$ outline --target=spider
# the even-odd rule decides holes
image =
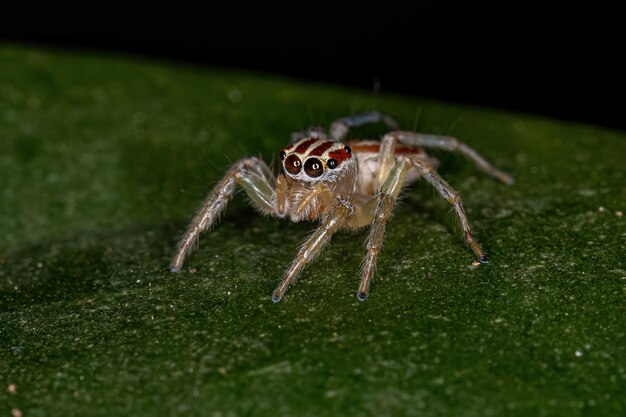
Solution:
[[[441,196],[451,204],[460,222],[464,238],[480,263],[486,263],[490,260],[474,237],[459,194],[437,173],[438,160],[426,153],[424,148],[434,148],[461,153],[486,173],[507,184],[513,184],[513,177],[495,168],[475,151],[460,141],[452,137],[401,131],[395,119],[376,111],[372,111],[339,119],[332,123],[328,135],[322,128],[314,127],[293,134],[289,145],[279,152],[280,172],[276,177],[269,166],[259,158],[249,157],[237,161],[207,196],[180,241],[170,267],[171,272],[180,271],[187,256],[197,243],[200,234],[212,227],[226,208],[238,185],[244,189],[254,207],[263,214],[289,219],[294,222],[320,220],[319,226],[303,244],[271,298],[274,302],[280,301],[290,286],[294,284],[306,266],[316,258],[338,230],[369,227],[357,298],[363,302],[367,297],[382,244],[386,225],[402,189],[420,178],[432,185]],[[366,124],[383,122],[391,130],[380,140],[354,140],[343,143],[350,128]]]

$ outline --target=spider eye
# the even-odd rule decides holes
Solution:
[[[327,166],[331,169],[335,169],[337,166],[338,165],[336,160],[331,158],[327,162]]]
[[[351,148],[349,146],[345,146],[344,149],[347,154],[350,155],[352,152]]]
[[[296,175],[301,171],[302,165],[301,160],[294,154],[290,154],[284,161],[284,165],[286,170],[291,174]]]
[[[313,178],[321,176],[323,172],[323,167],[322,163],[319,159],[315,158],[309,158],[305,163],[304,168],[306,173],[309,177],[313,177]]]
[[[284,151],[280,151],[279,156],[280,160],[284,160],[286,156],[286,152],[283,150]]]

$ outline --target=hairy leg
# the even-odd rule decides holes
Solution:
[[[377,111],[372,111],[363,113],[357,115],[349,116],[338,119],[331,124],[330,135],[334,140],[342,141],[346,136],[350,128],[360,126],[366,124],[383,122],[392,130],[400,129],[398,123],[392,118]]]
[[[445,198],[453,207],[460,221],[463,231],[465,240],[477,257],[481,263],[488,263],[488,257],[477,242],[474,240],[471,228],[462,203],[460,195],[430,166],[425,162],[418,158],[412,158],[411,162],[422,178],[433,186],[441,196]]]
[[[403,158],[393,167],[382,186],[380,192],[371,200],[377,204],[371,215],[371,225],[369,233],[366,239],[366,248],[367,252],[364,259],[361,272],[361,280],[357,293],[357,297],[360,301],[364,301],[367,297],[370,285],[374,275],[376,263],[381,250],[384,237],[386,224],[392,213],[395,203],[405,181],[406,174],[411,167],[410,162]],[[367,203],[364,207],[365,208],[372,203]]]
[[[212,226],[223,212],[234,193],[237,183],[243,188],[255,206],[262,212],[268,214],[277,214],[275,193],[272,186],[273,176],[265,163],[259,159],[254,157],[240,160],[232,166],[204,200],[199,210],[192,220],[180,241],[170,266],[171,272],[178,272],[182,267],[186,257],[196,244],[201,234]]]
[[[312,126],[303,131],[293,132],[291,135],[291,139],[290,143],[294,143],[304,138],[308,137],[318,139],[327,139],[328,137],[323,127],[316,126]]]
[[[277,215],[280,217],[285,217],[289,209],[289,188],[284,175],[280,174],[276,179],[275,192],[275,196]]]
[[[385,135],[381,141],[379,152],[379,168],[377,180],[379,190],[386,181],[392,168],[396,165],[396,160],[395,151],[398,141],[396,137],[392,135]]]
[[[514,178],[510,175],[494,167],[486,160],[474,150],[464,143],[453,137],[425,134],[403,131],[389,133],[389,136],[395,136],[400,142],[411,145],[415,145],[427,148],[435,148],[460,153],[470,160],[480,169],[484,172],[506,184],[514,184]]]
[[[351,228],[357,229],[371,224],[374,218],[377,205],[377,196],[382,192],[391,193],[394,199],[398,197],[405,180],[406,174],[408,170],[406,166],[410,167],[409,163],[405,161],[402,165],[396,164],[395,150],[398,141],[396,137],[392,135],[387,135],[382,139],[378,154],[379,167],[377,179],[377,187],[378,193],[356,210],[349,220],[347,226]],[[399,168],[405,166],[404,170]]]
[[[298,198],[294,199],[293,204],[290,208],[290,212],[289,215],[293,221],[309,221],[321,217],[320,207],[324,206],[331,207],[336,200],[330,188],[325,184],[318,184],[314,187],[309,189],[304,189],[300,192],[298,192],[299,196]],[[295,192],[292,188],[292,193]]]
[[[281,300],[287,290],[296,280],[306,266],[315,259],[330,240],[334,233],[342,227],[348,217],[352,214],[354,210],[351,203],[347,200],[340,200],[333,210],[324,218],[319,226],[301,247],[296,257],[286,272],[285,276],[273,293],[272,297],[272,301],[277,302]]]
[[[383,244],[386,223],[391,215],[395,202],[394,198],[386,194],[380,193],[377,198],[377,205],[374,212],[374,216],[369,233],[366,240],[366,248],[367,252],[363,261],[361,272],[361,281],[357,293],[357,297],[361,302],[367,298],[371,282],[373,278],[378,257]]]

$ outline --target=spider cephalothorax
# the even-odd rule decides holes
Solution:
[[[343,143],[325,138],[304,137],[281,151],[279,155],[283,165],[284,172],[293,180],[306,182],[335,181],[340,178],[345,176],[356,169],[356,164],[353,158],[351,148]]]
[[[343,228],[354,229],[371,226],[366,241],[366,250],[357,297],[362,301],[366,299],[383,239],[386,225],[402,188],[420,178],[432,185],[452,206],[462,226],[464,239],[482,264],[488,262],[487,255],[475,240],[459,195],[436,171],[438,161],[425,152],[423,148],[435,148],[459,152],[475,163],[483,171],[509,185],[514,181],[511,176],[495,168],[471,148],[454,138],[398,130],[398,124],[389,117],[377,112],[370,112],[339,119],[331,125],[329,137],[321,128],[311,128],[304,132],[295,133],[290,145],[279,152],[281,171],[276,177],[263,161],[255,157],[242,159],[234,164],[205,200],[181,240],[170,267],[171,271],[178,271],[201,234],[212,226],[226,207],[238,184],[244,189],[254,206],[262,213],[296,221],[320,219],[321,224],[302,246],[273,295],[272,301],[279,301],[309,263],[319,254],[335,232]],[[374,122],[384,122],[393,130],[380,141],[362,140],[342,143],[350,127]]]

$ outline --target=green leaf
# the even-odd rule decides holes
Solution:
[[[263,75],[4,46],[0,50],[0,323],[0,415],[21,412],[26,416],[157,415],[291,415],[462,416],[513,415],[612,416],[624,414],[626,406],[625,218],[619,213],[626,211],[626,135],[590,126],[551,121],[531,116],[307,83]],[[327,126],[337,117],[374,109],[393,115],[405,129],[458,136],[500,168],[513,173],[518,181],[511,187],[492,181],[457,154],[436,153],[442,162],[441,173],[462,195],[477,238],[490,253],[491,263],[476,268],[448,206],[427,184],[419,183],[406,192],[390,223],[369,299],[360,303],[355,296],[366,231],[339,234],[279,304],[270,302],[270,295],[313,224],[295,224],[257,216],[241,195],[234,199],[220,225],[204,237],[180,275],[166,269],[178,238],[206,192],[236,158],[260,154],[271,161],[293,132],[312,124]],[[358,137],[379,137],[381,126],[357,129]]]

